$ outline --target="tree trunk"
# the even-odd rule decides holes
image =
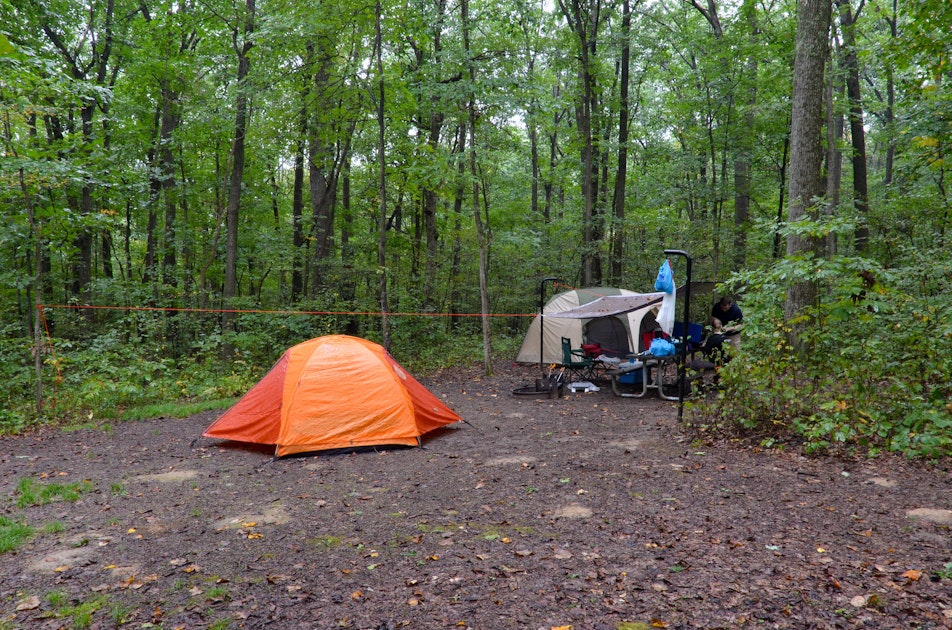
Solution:
[[[744,114],[744,126],[740,133],[740,140],[734,163],[734,195],[735,199],[734,216],[734,236],[732,270],[738,271],[746,268],[747,250],[747,233],[750,210],[751,186],[752,177],[751,158],[753,151],[753,136],[755,125],[755,114],[757,102],[757,80],[759,69],[758,58],[752,55],[746,65],[746,72],[749,83]],[[752,40],[756,41],[760,33],[760,28],[757,20],[756,7],[752,1],[746,0],[742,9],[749,24],[750,30],[749,34]]]
[[[788,217],[791,223],[806,215],[816,218],[818,211],[817,199],[824,195],[822,172],[823,156],[822,139],[824,88],[824,69],[829,57],[828,36],[832,10],[832,0],[799,0],[798,7],[791,118],[791,139],[789,196],[791,200]],[[798,319],[804,308],[814,305],[817,295],[816,283],[809,281],[794,283],[788,291],[785,303],[785,318],[792,324],[791,343],[802,351],[801,334],[804,328],[804,322]],[[794,234],[788,237],[787,253],[790,257],[820,253],[822,246],[821,239]]]
[[[630,27],[631,21],[630,0],[623,0],[622,33],[623,40],[620,75],[620,101],[618,131],[618,159],[615,180],[613,203],[612,240],[612,249],[610,267],[610,281],[613,286],[621,286],[623,277],[625,254],[625,212],[628,157],[628,148],[630,60]]]
[[[480,207],[480,190],[476,154],[475,132],[477,118],[475,93],[476,85],[476,76],[474,62],[471,55],[468,0],[461,0],[460,6],[465,55],[467,60],[469,81],[468,117],[469,121],[469,173],[472,183],[472,205],[479,253],[478,280],[480,294],[484,360],[484,373],[488,376],[493,374],[489,295],[488,284],[488,241]]]
[[[225,273],[223,295],[226,307],[230,306],[230,301],[237,296],[237,271],[239,214],[245,157],[245,139],[247,130],[248,94],[247,80],[250,70],[249,52],[253,46],[251,35],[254,31],[255,0],[245,0],[245,13],[242,28],[243,34],[240,45],[237,24],[233,33],[238,64],[236,91],[234,136],[231,152],[232,169],[229,180],[229,193],[226,211],[226,232]],[[228,333],[234,332],[234,314],[226,311],[223,315],[223,332]],[[221,352],[226,357],[233,355],[233,348],[227,337]]]
[[[458,155],[457,164],[457,183],[454,196],[453,209],[454,227],[453,231],[454,235],[450,278],[451,279],[450,302],[448,306],[450,312],[455,314],[450,318],[450,330],[456,329],[461,318],[456,315],[462,302],[459,278],[462,264],[462,228],[463,206],[465,196],[466,164],[463,158],[466,153],[466,125],[459,125],[456,132],[457,140],[454,152]]]
[[[162,245],[164,252],[162,263],[162,282],[169,287],[175,286],[176,248],[176,214],[177,206],[174,192],[177,186],[176,167],[172,145],[174,131],[180,126],[181,118],[178,102],[179,94],[168,86],[169,80],[165,78],[160,89],[161,99],[161,121],[158,145],[158,170],[165,209],[164,237]]]
[[[844,97],[845,86],[835,74],[827,78],[825,89],[826,133],[826,190],[827,214],[839,207],[842,187],[842,169],[843,155],[841,147],[844,134],[844,117],[834,106],[835,99]],[[837,251],[837,236],[832,231],[825,239],[824,251],[825,255],[834,255]],[[837,46],[837,40],[833,37],[833,43]]]
[[[837,0],[844,47],[843,61],[846,72],[846,84],[849,103],[849,115],[852,150],[853,182],[853,201],[859,219],[854,236],[856,251],[861,255],[866,254],[868,247],[869,232],[867,217],[869,212],[868,185],[864,116],[859,73],[859,64],[856,47],[855,24],[850,0]]]
[[[597,177],[598,168],[596,162],[598,153],[596,145],[597,132],[594,123],[597,102],[596,79],[592,68],[596,49],[596,39],[600,22],[600,0],[558,0],[562,13],[578,39],[579,49],[579,65],[578,69],[579,91],[575,102],[576,123],[581,141],[581,189],[583,208],[582,281],[585,286],[597,285],[601,280],[597,262],[598,253],[597,198]]]
[[[884,113],[884,125],[886,130],[887,142],[884,178],[886,196],[888,197],[893,179],[894,162],[897,144],[896,139],[896,131],[894,126],[895,98],[894,62],[890,59],[886,59],[886,66],[887,91],[886,100],[887,107]],[[885,19],[889,25],[891,41],[896,42],[899,36],[897,21],[898,7],[898,0],[893,0],[891,15]]]
[[[307,129],[307,117],[305,108],[302,104],[298,129],[300,136],[297,141],[294,159],[292,199],[292,240],[293,250],[291,296],[291,301],[295,302],[302,297],[305,285],[304,268],[304,260],[305,242],[303,224],[303,214],[304,200],[303,196],[304,178],[304,157]]]
[[[385,79],[382,58],[382,11],[381,0],[375,0],[375,40],[378,89],[377,115],[378,131],[378,194],[380,206],[378,217],[378,236],[377,259],[379,281],[378,288],[379,303],[381,312],[381,334],[383,347],[389,350],[391,343],[391,337],[389,321],[389,307],[387,289],[386,238],[388,216],[387,215],[386,156],[385,87]]]

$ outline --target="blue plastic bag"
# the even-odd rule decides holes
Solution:
[[[659,270],[654,287],[656,291],[660,291],[669,294],[674,294],[675,288],[673,277],[673,271],[667,258],[662,264]]]
[[[649,353],[654,356],[665,356],[674,355],[676,351],[676,348],[674,344],[667,340],[662,338],[657,338],[652,340],[649,349]]]

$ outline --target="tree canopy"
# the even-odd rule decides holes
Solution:
[[[745,392],[713,412],[759,427],[779,399],[796,400],[781,422],[821,443],[851,441],[865,422],[892,448],[946,449],[952,444],[950,275],[949,112],[950,5],[946,0],[720,0],[515,2],[423,0],[297,3],[286,0],[53,0],[25,3],[0,0],[0,96],[3,141],[0,174],[2,337],[8,404],[0,422],[19,427],[43,416],[41,391],[31,413],[21,393],[57,374],[73,408],[132,405],[153,382],[158,392],[206,357],[224,357],[234,380],[212,372],[206,382],[177,385],[181,398],[234,394],[287,344],[332,331],[372,337],[407,355],[481,356],[490,370],[496,344],[521,333],[535,308],[539,279],[554,276],[564,286],[605,285],[648,291],[666,247],[691,252],[695,278],[718,283],[718,293],[735,293],[748,314],[750,342],[731,367]],[[104,374],[105,359],[80,369],[76,352],[122,356],[134,378]],[[916,382],[891,380],[896,361]]]

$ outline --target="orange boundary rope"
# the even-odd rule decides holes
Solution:
[[[53,309],[58,308],[80,310],[86,309],[136,311],[192,312],[199,313],[244,313],[294,315],[347,315],[380,316],[386,313],[367,311],[299,311],[255,309],[222,309],[200,308],[170,307],[116,306],[52,304],[41,304],[37,306],[41,313],[45,309]],[[458,317],[483,317],[483,313],[436,313],[414,312],[387,312],[388,316]],[[528,314],[522,313],[491,313],[484,316],[491,317],[535,317],[537,313]]]

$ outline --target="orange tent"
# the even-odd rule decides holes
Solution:
[[[233,406],[205,430],[202,436],[247,442],[276,445],[276,456],[328,449],[382,445],[418,445],[421,434],[462,419],[403,369],[382,346],[363,339],[342,335],[332,335],[309,340],[288,349],[268,373]]]

